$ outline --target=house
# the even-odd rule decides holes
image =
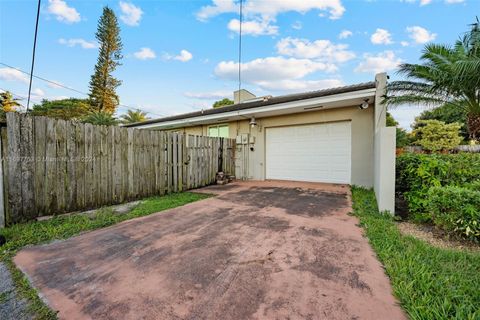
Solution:
[[[236,91],[234,95],[235,104],[228,106],[150,120],[140,123],[128,125],[130,127],[160,130],[172,130],[189,134],[236,138],[236,178],[260,180],[270,179],[349,184],[374,188],[380,210],[394,211],[395,165],[395,128],[386,126],[386,108],[381,102],[386,86],[387,74],[376,74],[375,81],[348,86],[274,97],[270,96],[257,97],[245,90]]]

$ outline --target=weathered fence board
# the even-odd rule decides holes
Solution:
[[[180,133],[117,127],[98,126],[15,113],[7,113],[7,128],[1,130],[2,167],[3,175],[4,215],[7,224],[43,216],[88,209],[171,192],[178,192],[207,185],[215,181],[218,170],[234,175],[234,140],[230,139],[184,135]]]

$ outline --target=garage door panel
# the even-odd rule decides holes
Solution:
[[[351,169],[351,122],[340,122],[336,123],[307,125],[266,129],[266,179],[272,179],[341,183],[350,183]]]

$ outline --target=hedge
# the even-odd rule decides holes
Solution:
[[[429,211],[429,191],[431,187],[451,186],[480,188],[480,182],[476,181],[480,179],[480,154],[465,153],[457,154],[425,154],[405,153],[397,158],[397,166],[396,175],[397,191],[403,193],[408,203],[409,211],[418,220],[429,220],[428,209]]]
[[[429,190],[429,212],[435,225],[447,231],[455,233],[471,240],[480,241],[480,191],[454,186],[446,186],[444,187],[434,187]]]

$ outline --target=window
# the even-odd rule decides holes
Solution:
[[[217,125],[213,126],[210,126],[208,129],[208,136],[213,137],[219,137],[228,138],[229,136],[229,129],[228,125]]]

